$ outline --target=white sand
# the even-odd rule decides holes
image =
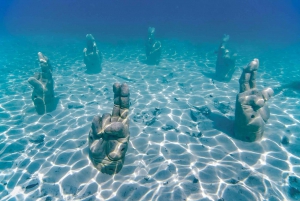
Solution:
[[[269,102],[271,115],[261,142],[250,143],[242,142],[231,137],[231,128],[234,117],[235,97],[238,91],[238,81],[241,71],[237,70],[229,83],[214,81],[209,77],[213,74],[216,57],[213,53],[218,44],[196,45],[180,41],[163,41],[164,48],[162,60],[159,66],[148,66],[140,62],[144,59],[143,43],[139,41],[121,46],[112,44],[97,44],[104,54],[103,70],[101,74],[89,75],[84,73],[82,53],[85,42],[83,37],[81,42],[75,39],[62,40],[54,38],[20,39],[7,38],[8,42],[1,42],[7,49],[0,52],[3,57],[1,61],[0,116],[0,196],[3,200],[173,200],[206,200],[221,201],[246,200],[287,200],[300,199],[300,156],[299,135],[300,131],[299,92],[288,89],[276,94]],[[111,112],[113,104],[112,86],[113,82],[127,82],[131,90],[130,127],[130,143],[123,168],[118,174],[111,176],[100,173],[94,168],[88,158],[88,147],[87,138],[93,116],[107,112]],[[260,59],[261,66],[258,72],[257,83],[259,89],[269,86],[274,88],[280,86],[283,81],[299,80],[299,58],[290,52],[282,52],[280,57],[276,55],[277,51],[267,52],[255,47],[239,47],[237,67],[240,68],[256,57]],[[54,67],[55,94],[60,99],[56,111],[40,116],[36,114],[31,99],[31,89],[26,80],[39,69],[37,59],[38,50],[48,56]],[[214,113],[209,120],[193,107],[208,106]],[[283,136],[287,136],[289,144],[283,146],[281,142]],[[194,110],[194,118],[190,116]]]

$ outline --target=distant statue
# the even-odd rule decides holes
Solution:
[[[265,124],[270,116],[270,112],[266,102],[270,99],[274,92],[271,88],[267,88],[261,91],[256,88],[256,78],[257,70],[259,66],[259,59],[254,59],[244,68],[241,76],[239,80],[240,86],[240,93],[237,95],[236,100],[235,118],[234,127],[234,134],[236,138],[244,141],[251,142],[262,139]]]
[[[33,86],[32,100],[33,100],[37,113],[41,115],[42,114],[52,111],[55,107],[54,86],[54,84],[52,76],[52,67],[50,63],[49,59],[40,52],[38,54],[39,59],[39,63],[42,71],[37,73],[32,77],[29,78],[28,81],[31,86]]]
[[[226,44],[229,39],[229,35],[224,34],[222,41],[217,51],[217,56],[216,69],[215,73],[216,79],[221,80],[227,80],[227,81],[231,80],[233,74],[235,70],[235,66],[236,54],[232,54],[226,47]]]
[[[102,55],[100,51],[98,49],[94,38],[91,34],[87,34],[86,36],[86,40],[87,46],[83,51],[84,55],[84,62],[86,66],[86,72],[89,73],[97,73],[101,72],[102,68],[101,66],[102,60]]]
[[[130,97],[129,88],[127,84],[122,84],[116,83],[113,85],[114,99],[114,106],[112,111],[112,115],[106,113],[101,116],[103,117],[97,116],[94,117],[91,128],[89,134],[89,155],[92,162],[95,167],[100,171],[107,174],[111,175],[117,173],[122,169],[125,158],[125,156],[128,146],[130,134],[129,131],[129,109]]]
[[[161,53],[161,42],[157,40],[156,41],[155,34],[155,28],[153,27],[149,27],[148,30],[148,39],[146,43],[146,54],[147,60],[146,58],[147,64],[152,65],[158,65],[160,61]]]

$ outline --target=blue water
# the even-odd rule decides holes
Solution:
[[[120,1],[57,1],[12,0],[0,2],[0,194],[0,200],[210,200],[215,201],[250,200],[300,200],[300,131],[300,56],[300,2],[291,0],[237,1],[178,1]],[[114,93],[111,86],[116,82],[126,82],[130,89],[130,141],[122,170],[113,176],[101,173],[91,163],[88,156],[88,136],[93,116],[112,111]],[[272,87],[275,93],[268,103],[271,115],[266,125],[262,140],[250,143],[237,140],[231,135],[236,95],[239,91],[239,80],[242,70],[253,58],[259,58],[260,64],[256,80],[258,89]],[[37,115],[31,98],[32,88],[26,80],[40,70],[37,53],[43,52],[52,62],[55,95],[59,100],[55,110],[43,115]],[[230,81],[222,82],[214,79],[217,49],[224,33],[231,35],[228,46],[237,54],[236,69]],[[85,37],[87,33],[92,33],[103,56],[102,72],[98,74],[86,74],[82,50],[86,45]],[[157,38],[162,42],[162,54],[160,63],[155,66],[145,64],[145,42],[149,25],[156,28]],[[208,118],[199,111],[202,106],[210,108],[213,114]]]

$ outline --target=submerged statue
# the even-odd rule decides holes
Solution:
[[[155,34],[155,28],[153,27],[149,27],[148,30],[148,39],[146,45],[146,54],[147,60],[146,58],[147,64],[152,65],[158,65],[160,61],[161,53],[161,42],[157,40],[156,41]]]
[[[217,51],[217,56],[216,69],[215,73],[216,79],[223,80],[231,80],[233,74],[235,70],[235,66],[236,54],[233,54],[226,48],[226,44],[229,39],[229,35],[224,34],[222,41]]]
[[[234,134],[236,138],[243,141],[252,142],[261,139],[264,132],[264,127],[266,123],[270,116],[270,112],[268,107],[266,101],[270,99],[274,92],[271,88],[267,88],[261,91],[256,88],[256,78],[257,70],[259,66],[259,59],[254,59],[244,68],[241,76],[239,80],[240,86],[240,91],[236,98],[235,120],[234,127]]]
[[[52,67],[50,63],[49,59],[40,52],[38,54],[40,67],[41,67],[42,72],[35,73],[35,75],[34,76],[29,78],[28,81],[33,87],[32,99],[34,103],[35,107],[36,110],[38,114],[44,114],[44,113],[52,111],[54,108],[55,101],[54,94],[54,84],[52,76]]]
[[[89,134],[89,156],[94,166],[100,171],[107,174],[111,175],[119,172],[122,168],[125,159],[125,155],[128,147],[129,139],[130,135],[129,130],[129,116],[128,118],[129,110],[130,96],[128,84],[122,84],[116,83],[113,85],[114,99],[114,106],[112,111],[112,115],[106,113],[101,116],[103,117],[97,116],[94,117],[91,128]]]
[[[101,52],[97,49],[97,46],[94,38],[91,34],[87,34],[86,37],[87,47],[83,49],[84,57],[84,62],[86,66],[86,72],[89,73],[97,73],[101,72],[102,69],[101,64],[102,60],[102,56]]]

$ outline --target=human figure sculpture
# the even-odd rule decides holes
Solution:
[[[114,106],[112,111],[112,115],[106,113],[101,116],[103,117],[97,116],[94,117],[91,128],[89,134],[89,156],[94,166],[100,171],[107,174],[111,175],[119,172],[122,168],[125,159],[125,155],[128,147],[129,139],[130,135],[129,130],[129,116],[128,118],[129,110],[130,96],[128,84],[122,84],[116,83],[113,85],[114,99]]]
[[[146,54],[147,60],[146,58],[147,64],[152,65],[158,65],[160,61],[161,53],[161,42],[157,40],[156,41],[155,34],[155,28],[153,27],[149,27],[148,30],[148,39],[146,45]]]
[[[87,46],[83,51],[84,55],[84,62],[86,66],[86,72],[89,73],[97,73],[101,72],[102,68],[101,65],[102,59],[102,55],[101,53],[98,49],[94,38],[91,34],[87,34],[86,36],[86,40]]]
[[[267,88],[261,91],[256,88],[256,78],[257,70],[259,66],[259,59],[254,59],[244,68],[239,80],[240,86],[240,91],[236,98],[235,118],[234,127],[234,134],[237,139],[244,141],[251,142],[259,140],[262,138],[264,131],[265,122],[266,123],[270,116],[270,112],[268,107],[266,101],[270,99],[274,92],[271,88]]]
[[[28,80],[29,84],[33,87],[32,97],[33,103],[34,101],[35,108],[38,114],[43,114],[47,112],[50,112],[53,108],[55,103],[54,90],[54,84],[52,76],[52,67],[50,63],[49,59],[40,52],[38,54],[40,67],[41,67],[42,72],[35,73],[35,75],[34,76],[29,78]]]
[[[227,42],[229,39],[229,35],[227,35],[225,34],[222,39],[222,41],[217,51],[217,57],[216,68],[215,73],[216,79],[223,80],[231,80],[233,74],[235,70],[235,66],[236,54],[232,54],[226,47]]]

